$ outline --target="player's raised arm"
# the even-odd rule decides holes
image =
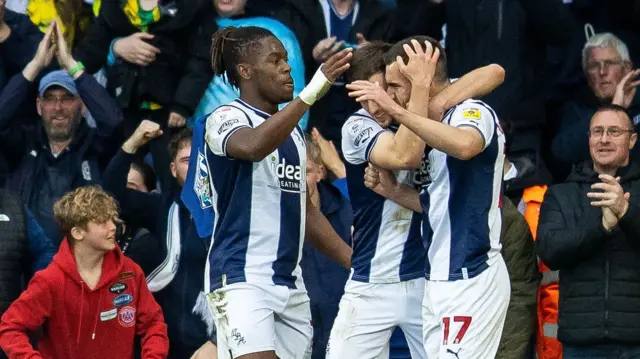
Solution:
[[[429,118],[434,120],[441,121],[444,114],[447,110],[464,101],[471,98],[480,98],[490,93],[504,82],[505,76],[505,71],[499,64],[492,64],[475,69],[466,74],[451,85],[447,87],[431,99],[429,103]]]
[[[235,28],[230,27],[218,31],[214,36],[212,46],[212,63],[215,76],[226,74],[230,84],[238,88],[248,102],[264,104],[263,109],[269,107],[271,116],[268,120],[257,126],[239,126],[225,139],[224,150],[229,157],[254,162],[259,162],[285,142],[307,110],[328,91],[333,81],[348,69],[353,49],[347,48],[329,58],[318,70],[310,82],[296,98],[279,112],[276,104],[286,102],[286,93],[293,91],[293,81],[290,74],[291,68],[287,62],[287,53],[282,46],[267,47],[230,37]],[[269,82],[269,93],[262,93],[255,83],[261,81]],[[211,125],[224,132],[224,118],[221,123]],[[265,103],[263,97],[271,97],[272,101]],[[230,122],[227,127],[234,125]]]
[[[313,205],[309,196],[309,192],[307,189],[306,214],[305,239],[316,249],[343,267],[348,269],[351,268],[351,262],[352,248],[347,245],[335,231],[329,222],[317,207]]]
[[[427,116],[429,107],[429,90],[439,54],[439,50],[433,51],[433,48],[429,42],[425,42],[425,50],[417,40],[412,40],[412,47],[405,44],[404,49],[408,58],[407,64],[395,62],[387,67],[387,71],[391,73],[391,78],[401,76],[412,81],[411,98],[408,105],[409,110],[420,115]],[[386,131],[379,134],[370,153],[370,161],[380,167],[393,170],[414,169],[420,165],[425,147],[424,141],[409,130],[401,126],[396,133]],[[396,104],[379,84],[360,80],[346,86],[350,91],[349,96],[355,97],[358,102],[373,101],[383,108],[387,108]],[[391,82],[389,86],[395,86]]]

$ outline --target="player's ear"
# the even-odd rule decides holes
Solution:
[[[252,72],[251,68],[249,64],[243,63],[241,63],[237,65],[237,70],[238,74],[242,79],[247,80],[251,79]]]

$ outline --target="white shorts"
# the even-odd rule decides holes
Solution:
[[[368,359],[378,359],[384,351],[388,350],[388,345],[392,332],[396,327],[400,327],[405,334],[413,359],[422,359],[426,358],[422,341],[422,320],[420,313],[424,293],[425,279],[419,278],[413,280],[396,283],[379,284],[358,282],[350,279],[345,286],[345,293],[340,301],[339,310],[331,332],[327,349],[327,359],[343,359],[347,358]]]
[[[505,262],[501,256],[496,262],[476,277],[470,279],[453,281],[427,281],[425,289],[422,314],[424,322],[424,344],[429,359],[464,359],[468,358],[479,359],[495,359],[501,337],[510,296],[510,282]]]
[[[309,302],[306,289],[290,289],[285,286],[271,285],[267,284],[261,285],[246,283],[233,283],[217,290],[210,297],[209,304],[214,315],[214,320],[217,332],[218,358],[223,359],[235,358],[248,354],[267,351],[274,351],[279,358],[304,359],[311,357],[311,341],[313,334]]]

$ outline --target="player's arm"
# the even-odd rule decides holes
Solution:
[[[307,189],[306,220],[306,224],[305,239],[315,248],[343,267],[349,269],[351,265],[352,248],[347,245],[335,231],[329,222],[316,206],[313,205],[309,197],[309,192]]]
[[[400,126],[396,133],[386,132],[380,134],[370,153],[370,162],[380,167],[392,170],[413,169],[419,166],[422,159],[425,145],[424,141],[404,126]],[[418,41],[412,39],[412,47],[405,45],[404,49],[409,59],[406,65],[399,58],[398,63],[400,70],[410,81],[412,85],[410,100],[408,104],[408,110],[426,117],[429,109],[429,90],[439,55],[439,51],[434,52],[430,42],[425,42],[427,50],[423,51]],[[357,81],[346,86],[350,91],[349,96],[356,97],[356,101],[361,102],[372,98],[384,108],[396,104],[378,84],[373,84],[367,81]],[[387,104],[380,104],[381,100]]]
[[[332,82],[349,68],[349,61],[352,55],[352,49],[344,49],[327,60],[318,70],[311,81],[299,95],[284,108],[273,115],[257,127],[243,127],[232,133],[229,137],[225,146],[228,157],[253,162],[259,162],[282,145],[297,125],[300,120],[313,103],[323,96],[330,87]]]
[[[478,98],[487,95],[504,82],[505,76],[505,71],[499,64],[492,64],[476,69],[466,74],[432,98],[429,103],[429,118],[436,120],[441,121],[443,115],[447,110],[464,101],[471,98]]]
[[[393,173],[388,170],[374,167],[370,164],[365,170],[365,177],[364,175],[365,186],[369,188],[379,195],[405,208],[418,213],[422,213],[419,192],[415,189],[405,184],[397,183],[393,175]]]
[[[404,109],[399,106],[394,107],[392,116],[424,140],[427,145],[460,160],[469,160],[483,151],[490,142],[496,127],[493,113],[480,105],[467,104],[467,105],[457,107],[449,124],[433,121]]]

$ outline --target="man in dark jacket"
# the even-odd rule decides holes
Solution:
[[[171,139],[169,151],[151,148],[154,154],[164,153],[164,157],[153,157],[157,176],[160,180],[162,193],[145,193],[127,188],[127,175],[139,149],[148,143],[151,147],[161,145],[163,141],[152,140],[162,135],[159,124],[144,120],[113,159],[103,177],[103,186],[119,201],[123,218],[131,226],[149,229],[160,241],[162,256],[160,264],[147,278],[147,283],[163,310],[171,344],[169,359],[188,359],[200,348],[213,346],[208,340],[207,328],[199,316],[192,313],[199,294],[203,290],[205,267],[209,245],[209,238],[199,238],[193,221],[188,210],[180,198],[181,191],[185,181],[190,158],[192,130],[183,129]]]
[[[285,5],[275,12],[274,17],[286,25],[295,33],[302,48],[307,82],[311,80],[318,67],[328,58],[345,46],[352,46],[365,40],[389,40],[393,34],[393,17],[390,10],[381,5],[377,0],[342,1],[330,0],[287,0]],[[324,137],[334,142],[340,150],[341,142],[341,128],[348,117],[359,108],[346,94],[344,79],[340,79],[334,83],[329,93],[320,100],[322,104],[312,107],[308,128],[317,128]]]
[[[640,234],[640,167],[629,159],[629,150],[635,145],[637,138],[633,125],[624,108],[613,105],[606,105],[598,110],[591,120],[589,134],[589,145],[592,161],[576,165],[566,183],[550,186],[542,203],[536,242],[538,254],[541,260],[554,270],[560,270],[558,336],[563,345],[563,358],[568,359],[593,357],[602,358],[628,358],[640,356]]]
[[[54,22],[39,45],[37,53],[22,72],[12,77],[0,95],[0,150],[15,169],[6,186],[19,195],[57,248],[61,240],[61,235],[53,215],[52,204],[66,192],[85,185],[98,183],[100,174],[117,148],[110,137],[114,127],[122,121],[123,116],[116,103],[91,75],[84,73],[82,65],[71,56],[58,26]],[[37,107],[40,118],[30,119],[19,116],[19,110],[24,104],[34,86],[34,81],[43,68],[50,64],[54,54],[65,71],[54,71],[41,79],[38,90]],[[92,113],[97,124],[97,129],[90,128],[82,117],[84,106]]]
[[[25,285],[36,271],[46,268],[51,262],[56,250],[39,225],[23,204],[20,198],[1,188],[0,193],[0,316],[5,312],[12,302],[18,298],[24,289]],[[6,359],[5,355],[0,350],[0,359]]]
[[[6,85],[8,78],[20,72],[33,57],[36,52],[39,43],[42,39],[43,35],[40,31],[30,20],[27,16],[10,10],[5,8],[5,0],[0,1],[0,90]]]

